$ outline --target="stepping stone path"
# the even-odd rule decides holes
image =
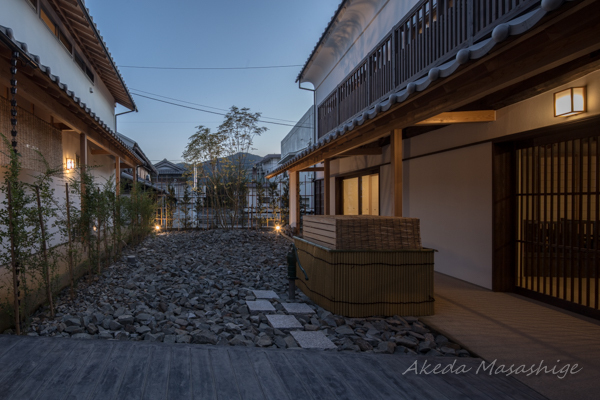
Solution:
[[[315,312],[310,306],[304,303],[282,303],[283,308],[290,314],[301,314],[305,315],[310,314],[314,314]]]
[[[267,300],[257,300],[255,301],[246,301],[247,306],[251,313],[271,312],[275,312],[276,310],[271,303]]]
[[[287,330],[299,329],[303,329],[303,326],[297,318],[291,315],[266,315],[266,317],[269,322],[274,329]]]
[[[351,318],[333,314],[316,305],[297,288],[295,302],[287,302],[288,284],[286,258],[290,243],[280,236],[267,232],[243,229],[227,230],[214,229],[206,231],[172,232],[149,237],[138,246],[125,248],[123,257],[90,280],[82,279],[77,283],[75,300],[71,300],[68,288],[56,297],[56,317],[51,317],[47,309],[41,309],[29,319],[26,332],[27,336],[47,336],[79,339],[148,341],[189,344],[282,348],[317,348],[353,352],[463,356],[468,357],[470,353],[445,337],[434,332],[414,317],[403,316]]]
[[[270,290],[253,290],[252,292],[257,299],[279,299],[279,297],[274,291]]]
[[[316,331],[312,332],[304,331],[292,331],[291,334],[298,343],[302,348],[311,349],[335,349],[338,347],[321,331]]]

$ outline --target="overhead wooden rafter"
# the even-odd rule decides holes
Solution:
[[[471,123],[492,122],[496,121],[496,110],[480,110],[478,111],[466,111],[444,112],[415,124],[416,126],[431,125],[445,125],[454,124]]]

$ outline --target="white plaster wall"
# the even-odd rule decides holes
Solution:
[[[52,74],[59,76],[61,82],[67,84],[69,89],[97,114],[111,129],[115,130],[115,123],[114,112],[115,100],[101,80],[99,74],[94,70],[95,79],[94,83],[90,80],[74,61],[73,57],[47,27],[27,1],[23,0],[1,0],[0,11],[0,25],[7,27],[12,29],[16,40],[27,43],[29,52],[39,56],[41,64],[49,66]],[[60,26],[59,18],[53,17],[54,21]],[[63,31],[68,34],[67,30],[62,26]],[[75,42],[71,39],[74,47],[76,48]],[[94,93],[89,93],[91,87]]]
[[[403,177],[404,182],[403,209],[404,217],[420,218],[423,247],[439,250],[435,257],[435,270],[473,283],[491,289],[492,263],[492,185],[491,142],[454,151],[416,159],[404,162]]]
[[[316,89],[316,104],[320,104],[335,88],[359,63],[391,30],[412,8],[418,0],[351,0],[333,31],[325,41],[321,49],[313,60],[313,64],[307,69],[303,82],[311,82]]]

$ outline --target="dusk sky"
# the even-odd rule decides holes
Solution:
[[[261,112],[264,120],[291,125],[262,124],[270,130],[255,140],[253,154],[279,153],[281,140],[313,103],[312,92],[300,90],[295,81],[301,66],[273,69],[216,70],[181,70],[130,68],[125,66],[195,68],[216,68],[303,65],[336,9],[340,0],[311,0],[293,1],[271,0],[222,0],[218,1],[188,0],[158,1],[87,0],[86,4],[131,92],[224,114],[231,106],[248,107],[254,112]],[[118,131],[136,140],[153,163],[165,158],[179,163],[189,136],[194,134],[198,125],[204,125],[214,130],[223,121],[223,116],[178,107],[133,95],[140,112],[117,117]],[[127,111],[118,105],[117,112]],[[165,97],[190,102],[183,103]]]

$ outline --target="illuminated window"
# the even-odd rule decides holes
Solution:
[[[360,175],[339,179],[338,192],[341,196],[338,213],[345,215],[379,215],[379,173],[368,172]]]

